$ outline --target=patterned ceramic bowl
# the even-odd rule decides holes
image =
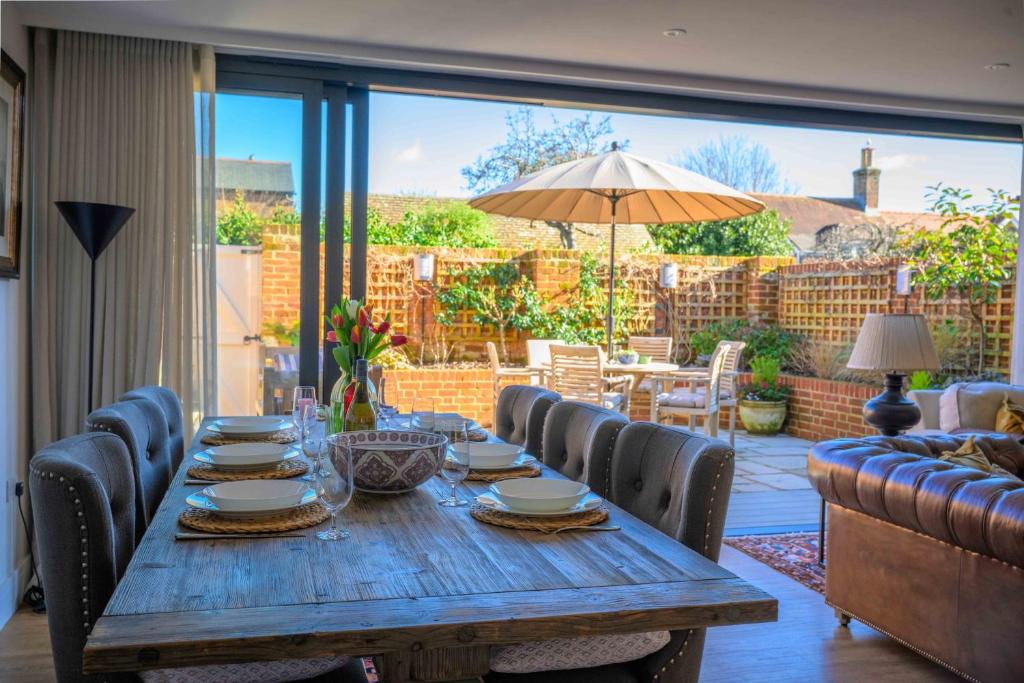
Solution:
[[[429,480],[440,468],[446,452],[447,438],[439,434],[405,431],[354,431],[333,435],[337,442],[348,444],[352,450],[355,485],[358,490],[376,493],[399,493],[409,491]]]

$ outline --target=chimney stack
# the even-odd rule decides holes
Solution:
[[[861,166],[853,172],[854,185],[853,190],[853,195],[864,211],[869,214],[878,212],[878,198],[880,169],[873,167],[873,149],[869,138],[866,145],[861,151]]]

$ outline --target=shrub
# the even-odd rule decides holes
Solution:
[[[930,373],[922,370],[914,372],[910,377],[909,382],[909,390],[915,391],[920,390],[926,390],[932,388],[933,384],[933,379]]]
[[[750,363],[752,371],[752,383],[741,387],[741,396],[743,400],[772,402],[786,400],[790,392],[789,387],[779,384],[778,379],[781,368],[777,358],[770,356],[755,356]]]
[[[766,210],[749,216],[721,221],[714,221],[680,224],[648,225],[647,229],[655,243],[664,253],[677,254],[731,256],[787,256],[793,254],[794,248],[789,240],[790,220],[782,218],[777,210]]]
[[[394,234],[388,236],[391,244],[413,244],[423,246],[433,246],[459,248],[486,248],[493,247],[497,244],[491,219],[484,213],[463,202],[449,202],[442,204],[437,203],[412,211],[406,212],[394,226]]]
[[[259,218],[248,206],[241,191],[236,191],[234,203],[230,209],[217,218],[217,243],[225,245],[254,246],[261,244],[262,240],[262,223]]]
[[[852,347],[848,345],[842,345],[815,339],[803,339],[794,347],[789,364],[789,369],[797,374],[835,380],[848,378],[849,373],[846,366]]]
[[[726,319],[711,324],[692,333],[689,339],[689,344],[693,353],[699,356],[708,356],[712,354],[719,341],[726,340],[744,341],[747,345],[744,352],[744,358],[752,358],[760,356],[769,356],[779,361],[780,366],[789,369],[796,346],[802,339],[801,335],[787,331],[775,324],[763,323],[756,323],[741,319]]]

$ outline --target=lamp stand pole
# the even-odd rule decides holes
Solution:
[[[95,308],[96,298],[95,294],[96,286],[96,258],[91,258],[90,299],[89,344],[88,374],[87,385],[88,389],[87,400],[88,409],[91,414],[93,408],[94,356],[95,330]]]

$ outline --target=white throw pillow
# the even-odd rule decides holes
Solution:
[[[287,683],[316,677],[341,667],[348,662],[348,657],[326,657],[310,659],[296,659],[223,665],[214,665],[161,669],[140,672],[140,677],[144,683]]]
[[[948,433],[960,428],[961,424],[959,402],[959,393],[962,383],[954,383],[944,390],[940,397],[940,402],[939,429],[944,432]]]
[[[590,668],[640,659],[660,650],[668,644],[671,637],[668,631],[622,635],[590,636],[527,642],[509,646],[492,648],[490,669],[495,672],[508,673],[530,673],[544,671]]]

